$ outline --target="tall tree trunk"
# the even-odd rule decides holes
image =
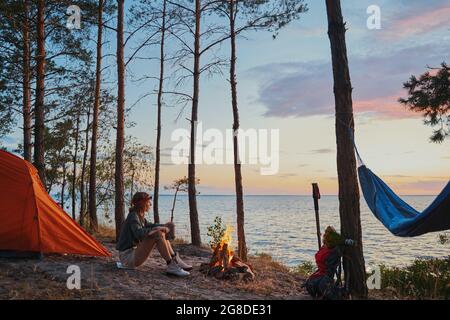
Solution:
[[[93,231],[98,231],[98,223],[96,207],[97,207],[96,200],[96,172],[97,150],[98,126],[98,121],[100,104],[101,86],[101,73],[102,51],[102,39],[103,21],[102,17],[104,0],[99,0],[98,14],[97,47],[96,70],[95,92],[93,113],[92,132],[91,144],[90,167],[89,196],[89,208],[90,226]]]
[[[45,28],[44,24],[45,14],[45,0],[38,0],[37,7],[37,41],[36,74],[36,93],[34,113],[35,113],[34,142],[35,140],[34,149],[34,164],[38,171],[39,176],[45,187],[45,161],[44,138],[45,122],[44,109],[45,67],[46,63],[45,40]]]
[[[238,137],[239,123],[239,117],[237,97],[236,65],[236,44],[235,21],[237,6],[235,0],[229,0],[230,29],[231,54],[230,63],[230,80],[233,117],[233,138],[234,160],[235,181],[236,199],[237,228],[238,244],[238,255],[242,260],[247,261],[247,250],[244,227],[244,212],[243,191],[242,182],[241,165],[239,155]]]
[[[64,208],[65,200],[65,189],[66,185],[67,169],[67,165],[65,161],[63,161],[63,174],[61,187],[60,196],[60,202],[61,208],[65,209]]]
[[[188,193],[191,230],[191,240],[193,245],[200,246],[201,244],[201,240],[198,215],[197,207],[196,190],[195,157],[196,141],[196,131],[198,115],[199,86],[200,70],[200,33],[201,11],[201,0],[195,0],[195,25],[194,48],[194,59],[193,82],[193,96],[192,105],[191,124],[190,153],[190,160],[188,166]]]
[[[31,141],[32,135],[31,102],[30,73],[30,39],[29,32],[30,28],[29,23],[29,13],[30,7],[29,0],[24,0],[24,20],[22,29],[23,43],[23,114],[23,137],[24,159],[30,162],[32,161],[32,143]]]
[[[135,171],[136,170],[132,169],[131,179],[130,194],[130,199],[132,199],[134,192],[134,187],[135,175]]]
[[[75,139],[74,148],[75,148],[73,156],[73,166],[72,187],[72,216],[73,220],[76,220],[76,189],[77,167],[78,150],[79,134],[79,130],[81,113],[82,112],[78,111],[76,122],[75,135]]]
[[[165,47],[166,15],[166,9],[167,1],[165,0],[163,1],[162,22],[161,32],[160,51],[160,69],[159,84],[157,102],[157,134],[156,149],[155,172],[154,194],[153,201],[153,205],[154,219],[155,223],[159,223],[160,220],[159,215],[159,191],[160,169],[160,151],[161,129],[161,122],[162,100],[164,79]]]
[[[351,293],[355,298],[367,298],[367,291],[365,269],[362,242],[362,235],[360,217],[359,192],[356,168],[356,162],[352,134],[354,130],[354,125],[352,99],[352,89],[349,72],[345,36],[346,31],[342,16],[340,0],[326,0],[328,23],[328,32],[331,48],[334,82],[334,87],[336,118],[337,165],[339,189],[339,204],[341,228],[342,235],[357,241],[357,246],[345,248],[344,269]]]
[[[88,110],[86,127],[85,132],[85,141],[84,145],[85,149],[84,151],[81,171],[80,188],[80,225],[83,226],[85,221],[86,208],[85,191],[85,182],[86,168],[89,142],[89,138],[90,118],[91,110],[89,106]]]
[[[173,202],[171,211],[171,215],[170,222],[173,222],[174,216],[174,212],[176,201],[177,196],[179,189],[178,185],[177,187],[174,195]]]
[[[117,127],[116,145],[115,174],[115,215],[116,235],[116,239],[118,239],[123,221],[124,221],[124,183],[123,178],[124,170],[123,165],[124,143],[124,116],[125,94],[125,76],[124,53],[124,0],[117,0],[118,4],[117,36],[117,60],[118,82]]]

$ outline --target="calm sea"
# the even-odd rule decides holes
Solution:
[[[245,227],[247,244],[250,253],[269,253],[276,259],[290,266],[295,266],[306,261],[314,262],[314,255],[317,250],[317,240],[313,199],[309,196],[245,196],[244,200],[245,210]],[[393,236],[370,212],[363,199],[361,199],[361,213],[365,261],[369,264],[404,265],[420,257],[441,257],[450,255],[450,246],[439,244],[437,232],[413,238],[402,238]],[[216,216],[220,216],[225,223],[235,225],[235,196],[219,195],[201,195],[197,198],[202,240],[205,244],[210,240],[207,234],[207,227],[212,224]],[[322,196],[320,203],[320,222],[322,230],[329,225],[339,228],[338,198],[334,196]],[[189,240],[189,215],[187,196],[178,196],[174,216],[174,220],[177,226],[177,236]],[[422,210],[432,202],[435,197],[429,196],[404,196],[403,199],[418,210]],[[160,199],[160,216],[162,221],[168,221],[170,217],[170,209],[172,205],[172,196],[162,195]],[[237,245],[235,237],[233,245]],[[149,221],[153,216],[149,214]]]

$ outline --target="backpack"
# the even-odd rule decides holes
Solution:
[[[309,294],[315,299],[328,300],[338,300],[347,299],[349,295],[348,290],[345,285],[343,285],[341,276],[342,270],[342,252],[338,246],[326,259],[327,270],[327,274],[319,277],[308,278],[304,285]]]

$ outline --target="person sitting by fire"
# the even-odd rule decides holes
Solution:
[[[328,226],[323,236],[323,245],[315,255],[317,269],[307,280],[304,285],[309,294],[316,299],[323,299],[332,300],[344,298],[347,294],[345,288],[339,285],[340,283],[340,272],[341,260],[343,253],[343,247],[346,245],[355,245],[355,241],[342,237],[332,226]],[[336,282],[334,278],[336,274],[338,278]]]
[[[153,248],[156,246],[162,258],[166,261],[167,265],[166,273],[177,276],[184,277],[189,275],[189,271],[192,267],[183,261],[177,252],[176,254],[169,241],[174,239],[175,235],[175,226],[172,222],[165,224],[153,224],[148,222],[144,217],[146,212],[150,209],[152,196],[144,192],[137,192],[133,197],[129,213],[123,224],[116,247],[119,252],[119,258],[123,268],[135,268],[143,264],[148,258]]]

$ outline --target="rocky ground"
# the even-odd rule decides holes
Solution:
[[[142,266],[135,270],[129,270],[117,269],[115,262],[119,260],[113,242],[105,238],[100,240],[113,254],[112,259],[71,256],[59,256],[55,255],[47,256],[42,260],[24,260],[0,259],[0,299],[218,299],[225,300],[248,299],[311,299],[301,287],[304,277],[292,272],[284,266],[273,261],[269,256],[263,255],[251,258],[250,261],[256,273],[256,280],[247,283],[239,282],[231,282],[208,277],[198,271],[201,263],[210,261],[211,252],[206,248],[196,248],[186,244],[179,244],[175,246],[185,261],[195,266],[189,278],[179,278],[168,276],[164,273],[166,266],[164,260],[160,258],[155,249],[150,259]],[[81,270],[81,289],[68,290],[66,284],[69,275],[66,271],[70,265],[78,265]]]

